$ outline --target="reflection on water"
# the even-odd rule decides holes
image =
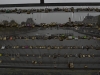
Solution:
[[[69,33],[73,33],[75,37],[76,36],[80,36],[78,35],[82,36],[84,35],[79,33],[72,31],[74,30],[66,30],[60,29],[58,30],[54,28],[52,29],[39,30],[35,32],[31,32],[26,34],[29,35],[33,35],[38,33],[39,34],[48,34],[46,33],[53,34],[61,34],[64,33],[62,34]],[[27,35],[25,34],[24,34],[22,35]]]

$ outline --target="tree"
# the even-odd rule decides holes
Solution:
[[[16,20],[11,20],[10,23],[11,24],[17,23],[14,21]]]
[[[28,18],[26,22],[26,24],[34,24],[34,22],[32,18]]]
[[[22,25],[26,24],[26,22],[21,22],[21,26]]]
[[[100,26],[100,16],[99,14],[97,24],[99,28]]]
[[[17,26],[19,24],[14,21],[16,20],[11,20],[10,23],[11,26]]]
[[[3,20],[3,24],[6,25],[10,24],[9,23],[7,20]]]

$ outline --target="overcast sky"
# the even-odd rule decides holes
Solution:
[[[0,4],[9,4],[22,3],[39,3],[41,1],[39,0],[0,0]],[[50,3],[55,2],[100,2],[100,0],[45,0],[46,3],[49,3],[52,2]]]
[[[71,17],[73,21],[78,21],[83,20],[84,17],[89,13],[89,14],[94,16],[99,15],[100,15],[100,13],[95,13],[91,12],[93,13],[85,12],[87,13],[83,12],[81,13],[73,13],[75,14],[71,13],[37,13],[39,14],[36,13],[32,15],[33,14],[0,14],[0,21],[4,20],[8,20],[9,21],[13,19],[17,22],[20,23],[23,21],[26,21],[27,18],[33,18],[33,19],[36,23],[40,23],[43,22],[41,23],[45,22],[47,23],[54,22],[63,23],[67,22],[69,17]],[[0,4],[8,4],[23,3],[38,3],[41,1],[39,0],[0,0]],[[51,3],[54,2],[60,2],[58,3],[63,2],[100,2],[100,0],[45,0],[46,3],[51,2]],[[27,7],[23,7],[25,8],[23,9],[29,8]],[[28,7],[30,8],[30,9],[34,7]],[[41,7],[44,8],[46,7]],[[39,6],[38,8],[40,8]],[[51,8],[53,8],[52,6]]]

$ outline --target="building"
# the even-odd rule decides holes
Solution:
[[[84,18],[83,23],[89,23],[96,24],[98,20],[98,16],[92,16],[88,14],[86,14],[88,15]]]

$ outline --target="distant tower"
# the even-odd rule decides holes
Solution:
[[[69,21],[71,24],[71,18],[69,16]]]

